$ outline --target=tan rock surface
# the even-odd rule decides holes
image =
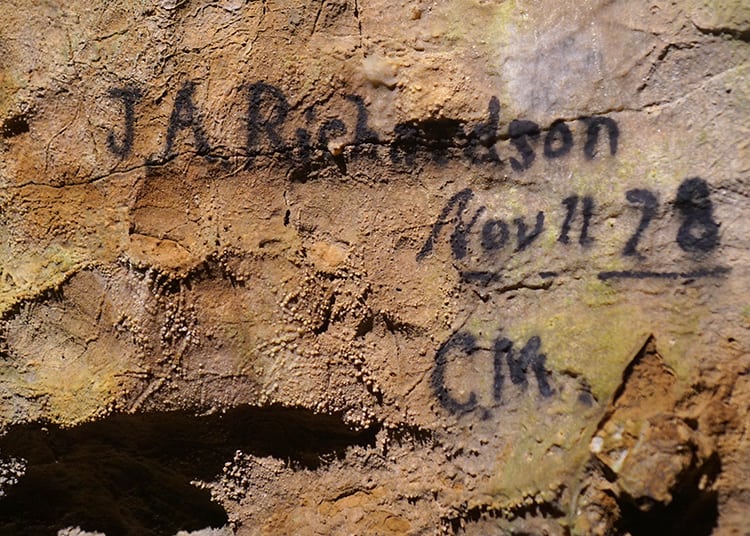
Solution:
[[[0,303],[2,345],[0,359],[0,456],[0,533],[53,534],[65,529],[116,534],[170,534],[229,524],[237,534],[746,534],[750,512],[748,408],[750,404],[750,252],[749,215],[750,6],[745,2],[478,1],[435,2],[130,0],[117,2],[6,0],[0,16]]]

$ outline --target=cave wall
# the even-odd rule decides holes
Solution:
[[[0,15],[0,397],[0,425],[9,435],[29,425],[75,430],[119,415],[148,417],[173,412],[215,416],[239,407],[263,411],[293,436],[299,432],[322,463],[302,463],[270,432],[264,448],[242,441],[213,476],[195,474],[225,511],[237,534],[407,534],[458,533],[636,534],[743,533],[750,504],[748,422],[750,335],[748,199],[750,192],[749,102],[750,8],[746,2],[500,1],[408,2],[329,0],[55,2],[8,0]],[[23,460],[25,443],[0,439],[0,450]],[[332,418],[335,433],[366,434],[331,451]],[[4,489],[10,499],[24,478],[13,476]],[[245,427],[268,431],[248,416]]]

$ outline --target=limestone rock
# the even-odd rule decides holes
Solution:
[[[159,535],[229,526],[236,534],[743,534],[750,508],[748,410],[750,399],[750,262],[749,25],[747,1],[650,2],[470,0],[411,2],[340,0],[126,0],[115,2],[7,0],[0,12],[0,324],[0,532],[16,534],[90,533]]]

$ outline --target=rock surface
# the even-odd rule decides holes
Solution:
[[[115,2],[7,0],[0,12],[0,397],[0,491],[0,533],[56,535],[58,530],[148,535],[230,526],[236,534],[746,534],[750,508],[750,227],[750,130],[750,7],[746,1],[482,1],[395,2],[347,0],[126,0]]]

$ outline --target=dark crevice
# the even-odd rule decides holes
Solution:
[[[391,334],[400,334],[412,337],[425,335],[426,331],[424,327],[409,322],[403,321],[386,312],[371,313],[362,318],[355,329],[355,338],[360,338],[364,337],[375,329],[376,324],[382,326]]]
[[[466,532],[465,525],[469,523],[476,523],[488,519],[503,519],[507,521],[512,521],[518,519],[540,518],[545,519],[561,519],[565,517],[565,512],[555,504],[550,502],[544,502],[527,505],[521,505],[511,508],[497,508],[487,505],[477,505],[462,511],[454,517],[443,518],[443,524],[454,534],[460,534]],[[520,536],[528,533],[515,530],[512,534]]]
[[[321,312],[321,318],[320,322],[313,330],[313,334],[319,335],[325,332],[329,329],[331,321],[333,320],[333,314],[336,298],[336,293],[331,292]]]
[[[506,517],[510,519],[520,519],[530,517],[541,517],[547,519],[560,519],[565,517],[566,512],[555,503],[551,502],[541,502],[532,504],[522,504],[514,507],[507,510]]]
[[[750,42],[750,28],[746,28],[740,29],[741,28],[724,27],[704,28],[696,25],[696,27],[702,34],[723,37],[727,36],[733,39],[742,41],[747,43]]]
[[[387,313],[383,312],[381,316],[385,324],[387,330],[392,333],[400,333],[409,336],[422,336],[426,334],[427,330],[421,326],[408,322],[403,321]]]
[[[408,444],[419,447],[432,446],[436,445],[436,439],[434,431],[416,425],[400,424],[398,427],[389,429],[387,435],[388,440],[385,444],[394,443],[400,445]]]
[[[140,265],[126,260],[125,266],[131,271],[147,279],[152,293],[157,296],[178,294],[185,289],[190,290],[195,283],[222,279],[227,281],[234,287],[243,287],[245,283],[237,274],[233,273],[229,267],[230,260],[243,258],[241,256],[231,253],[217,254],[212,252],[204,260],[194,266],[186,273],[176,274],[163,271],[156,267],[148,265]],[[259,243],[260,249],[274,242],[273,239]]]
[[[29,125],[25,116],[21,115],[16,115],[6,119],[3,123],[0,132],[3,138],[9,138],[17,136],[21,134],[29,132]]]
[[[220,506],[211,501],[209,492],[191,485],[194,480],[212,481],[219,475],[225,463],[232,460],[237,450],[257,456],[271,456],[286,461],[292,468],[313,470],[330,460],[343,458],[350,446],[374,446],[378,427],[357,431],[351,430],[339,415],[317,414],[305,409],[278,407],[257,408],[245,406],[218,414],[198,416],[186,411],[137,414],[118,414],[67,429],[35,423],[16,426],[0,439],[0,454],[27,460],[27,472],[0,500],[0,534],[29,535],[55,535],[59,529],[70,526],[104,532],[107,536],[130,535],[157,536],[172,535],[179,531],[224,526],[228,516]]]
[[[373,331],[375,323],[375,315],[371,314],[368,314],[361,319],[357,326],[355,330],[355,338],[360,338],[365,337],[369,333]]]
[[[640,504],[623,495],[619,499],[621,514],[620,523],[616,534],[635,536],[708,536],[712,534],[718,523],[719,512],[718,507],[718,492],[709,485],[716,480],[721,470],[719,455],[713,454],[699,470],[685,478],[680,486],[673,494],[673,500],[666,505],[660,503],[650,504]]]

